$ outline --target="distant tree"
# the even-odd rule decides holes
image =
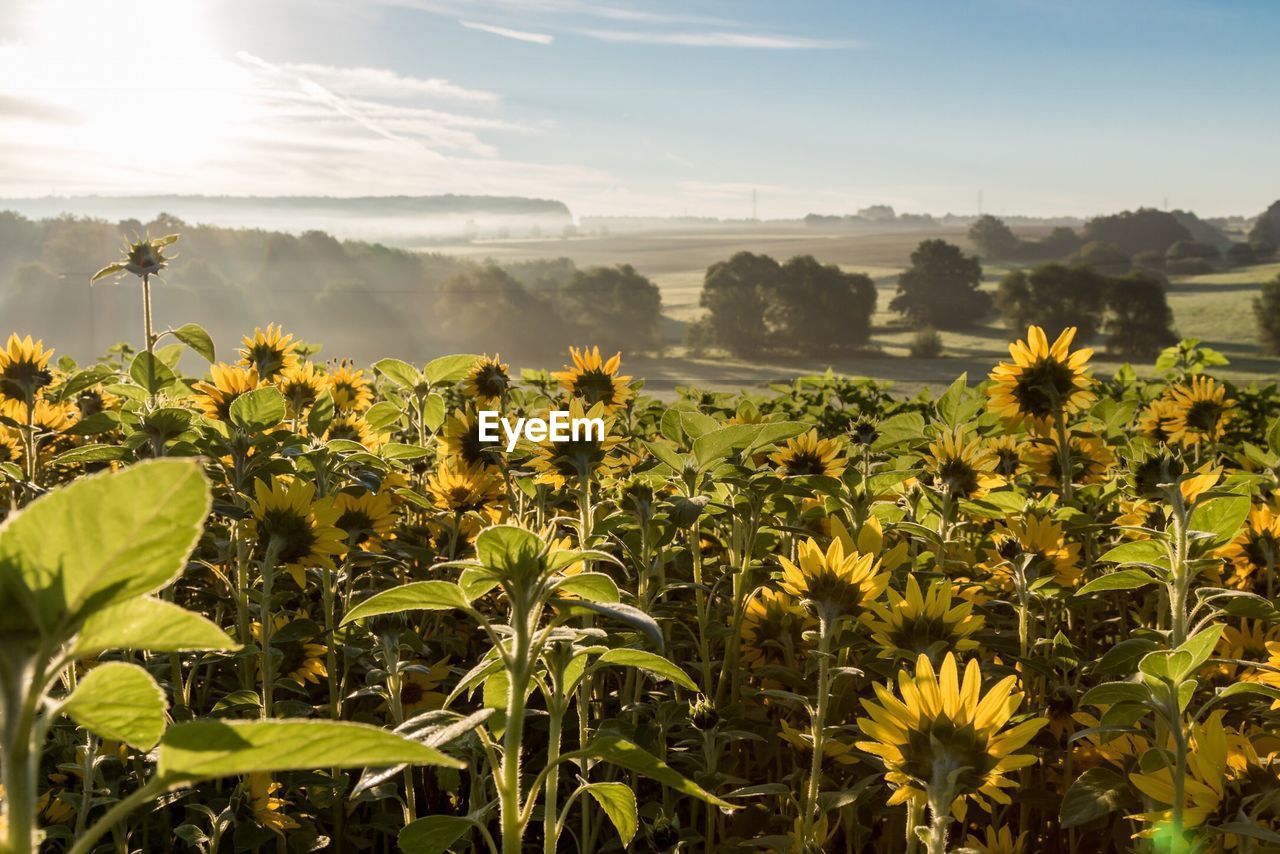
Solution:
[[[876,306],[877,292],[873,281],[867,275],[843,272],[836,265],[823,265],[810,255],[793,257],[782,266],[778,286],[767,294],[766,320],[774,343],[779,347],[812,354],[845,351],[862,347],[869,341],[871,318]]]
[[[1037,257],[1048,259],[1062,259],[1079,250],[1084,241],[1074,229],[1064,226],[1054,227],[1050,233],[1035,244]]]
[[[1274,254],[1280,246],[1280,201],[1277,201],[1258,217],[1251,229],[1247,240],[1259,258],[1268,258]]]
[[[505,271],[492,263],[452,277],[444,283],[439,308],[441,318],[440,329],[449,340],[470,341],[489,352],[511,353],[532,357],[544,357],[557,350],[568,330],[549,301],[529,292]]]
[[[557,291],[554,303],[562,319],[592,340],[613,349],[632,350],[655,350],[660,344],[661,296],[659,287],[628,264],[614,267],[598,267],[576,271],[570,280]]]
[[[1098,217],[1087,222],[1084,228],[1085,240],[1113,244],[1128,256],[1147,250],[1165,252],[1173,244],[1180,240],[1192,240],[1192,234],[1172,213],[1149,208],[1143,208],[1136,211],[1126,211],[1114,215]]]
[[[727,261],[718,262],[707,269],[699,304],[708,310],[707,320],[714,340],[736,356],[755,355],[768,347],[768,331],[765,321],[765,312],[771,293],[777,289],[782,268],[772,257],[740,251]]]
[[[1194,259],[1200,259],[1215,261],[1219,259],[1220,253],[1216,246],[1205,243],[1187,240],[1174,242],[1166,251],[1165,256],[1167,261],[1174,261]]]
[[[1030,270],[1016,270],[1005,276],[1000,283],[995,300],[997,306],[1011,329],[1021,330],[1032,324],[1041,326],[1052,339],[1064,329],[1074,325],[1078,330],[1078,340],[1087,341],[1095,335],[1101,324],[1106,307],[1108,281],[1104,276],[1088,266],[1067,266],[1057,263],[1049,263]]]
[[[1111,281],[1106,300],[1108,313],[1105,325],[1107,351],[1120,357],[1130,359],[1151,357],[1179,340],[1172,328],[1173,315],[1167,301],[1165,285],[1160,278],[1144,271],[1136,271]]]
[[[1237,242],[1231,244],[1226,253],[1226,257],[1229,264],[1234,267],[1244,266],[1256,263],[1257,259],[1257,255],[1253,247],[1248,242]]]
[[[1166,258],[1164,253],[1149,250],[1139,253],[1134,256],[1132,260],[1133,264],[1143,268],[1155,270],[1162,270],[1165,266]]]
[[[911,267],[900,275],[896,294],[889,307],[904,315],[915,325],[951,329],[969,324],[985,315],[991,308],[991,297],[979,289],[983,270],[977,257],[964,255],[959,248],[940,239],[922,241],[911,256]]]
[[[1072,259],[1076,264],[1092,267],[1097,270],[1109,273],[1118,273],[1125,272],[1130,266],[1130,256],[1116,245],[1099,241],[1092,241],[1083,245]]]
[[[1016,257],[1020,247],[1020,241],[1008,226],[1000,219],[991,215],[982,215],[969,229],[968,236],[977,248],[980,256],[984,259],[1006,259]]]
[[[1264,348],[1269,354],[1280,355],[1280,275],[1277,278],[1262,285],[1260,294],[1253,302],[1253,308],[1260,338]]]

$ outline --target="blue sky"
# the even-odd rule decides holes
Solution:
[[[1269,2],[971,0],[967,2],[588,2],[581,0],[122,0],[0,0],[0,193],[179,192],[278,194],[490,193],[559,197],[578,214],[623,213],[746,216],[756,189],[761,217],[847,212],[876,202],[914,211],[972,213],[981,189],[988,212],[1083,215],[1163,202],[1209,214],[1256,213],[1280,195],[1280,59],[1280,4]]]

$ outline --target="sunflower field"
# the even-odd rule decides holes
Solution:
[[[513,372],[496,356],[460,354],[417,365],[389,358],[367,367],[329,360],[275,324],[256,330],[224,357],[198,324],[155,330],[149,305],[172,238],[140,241],[98,275],[133,277],[144,295],[140,350],[121,345],[92,365],[78,365],[31,337],[12,334],[0,355],[0,851],[398,852],[737,851],[834,852],[1260,852],[1280,850],[1280,402],[1275,388],[1239,388],[1211,376],[1223,357],[1191,340],[1165,351],[1147,380],[1125,366],[1102,380],[1070,328],[1055,336],[1032,326],[979,386],[962,376],[942,394],[901,398],[876,381],[810,376],[760,394],[681,391],[661,402],[598,348],[569,348],[563,370]],[[480,440],[478,411],[535,417],[556,409],[606,421],[605,437],[504,448]]]

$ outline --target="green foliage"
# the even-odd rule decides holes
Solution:
[[[1105,322],[1107,351],[1127,359],[1149,359],[1162,349],[1176,342],[1178,337],[1172,328],[1173,314],[1168,304],[1165,284],[1150,273],[1136,272],[1110,281],[1106,297],[1107,316]]]
[[[1109,286],[1105,277],[1088,267],[1050,263],[1028,271],[1017,270],[1006,275],[1000,283],[995,302],[1011,329],[1020,329],[1033,324],[1043,327],[1052,340],[1065,328],[1073,326],[1078,329],[1079,340],[1088,341],[1095,335],[1102,322]]]
[[[1143,251],[1166,252],[1175,242],[1192,240],[1192,235],[1174,214],[1150,208],[1141,208],[1135,211],[1125,211],[1117,214],[1097,217],[1090,220],[1084,226],[1084,240],[1113,244],[1128,257]]]
[[[989,214],[979,217],[969,229],[968,236],[977,248],[980,256],[988,260],[1016,258],[1020,249],[1020,241],[1003,221]]]
[[[982,318],[991,308],[990,296],[979,290],[982,272],[978,258],[964,255],[959,248],[939,239],[922,241],[911,256],[911,267],[899,277],[897,294],[890,304],[890,309],[901,313],[914,324],[944,329],[960,328]]]
[[[1280,275],[1274,280],[1262,284],[1259,295],[1254,300],[1252,306],[1260,338],[1266,351],[1273,354],[1280,354]]]

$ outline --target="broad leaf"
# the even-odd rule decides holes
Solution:
[[[432,815],[413,821],[401,829],[397,839],[400,850],[406,854],[442,854],[474,827],[469,819],[460,816]]]
[[[599,759],[655,780],[672,789],[725,809],[732,809],[731,805],[705,790],[673,769],[662,761],[626,739],[616,736],[603,736],[590,743],[585,749],[569,755]]]
[[[674,682],[691,691],[697,691],[697,686],[687,674],[677,665],[664,657],[648,651],[622,648],[607,650],[597,661],[601,664],[615,664],[639,669]]]
[[[1060,811],[1061,824],[1063,828],[1077,827],[1105,817],[1120,810],[1126,801],[1128,788],[1124,776],[1112,770],[1100,767],[1087,770],[1073,782],[1063,798]]]
[[[638,819],[635,793],[625,784],[618,782],[598,782],[585,785],[584,790],[594,798],[609,818],[618,832],[624,847],[630,843],[638,828]]]
[[[1077,597],[1104,591],[1135,589],[1155,583],[1156,579],[1152,578],[1150,574],[1140,569],[1121,569],[1107,574],[1086,584],[1074,593]]]
[[[177,378],[173,370],[153,354],[144,350],[138,353],[131,363],[129,371],[130,377],[150,394],[154,394],[175,382]]]
[[[416,368],[404,361],[392,358],[385,358],[373,364],[374,370],[384,375],[396,385],[405,389],[414,389],[423,378]]]
[[[231,403],[229,410],[230,421],[238,428],[250,433],[267,431],[284,421],[286,410],[285,401],[280,391],[273,386],[263,388],[251,390],[240,395]]]
[[[423,375],[431,385],[455,382],[462,380],[481,357],[473,354],[458,354],[435,358],[423,368]]]
[[[73,653],[77,658],[91,656],[111,649],[130,649],[169,652],[201,650],[236,650],[241,646],[213,622],[201,615],[165,601],[148,597],[138,597],[100,609],[87,618],[76,639]]]
[[[586,600],[596,602],[617,603],[620,599],[620,595],[617,585],[611,577],[602,573],[585,572],[566,577],[557,584],[556,591],[559,595],[571,594]]]
[[[124,742],[145,752],[155,746],[164,731],[166,704],[164,693],[151,675],[139,665],[123,662],[105,662],[90,670],[67,700],[63,708],[79,725],[102,738]]]
[[[208,362],[213,364],[216,359],[213,341],[206,330],[197,323],[187,323],[172,331],[175,337],[182,342]]]
[[[447,610],[467,607],[469,603],[457,584],[440,580],[408,583],[374,595],[350,610],[341,621],[343,625],[374,616],[416,610]]]

